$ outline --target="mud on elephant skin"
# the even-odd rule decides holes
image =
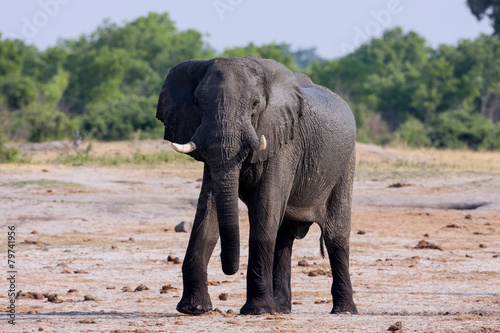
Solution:
[[[250,225],[249,254],[247,277],[247,301],[240,310],[241,314],[291,313],[291,254],[294,240],[304,237],[313,222],[320,226],[332,269],[333,313],[358,313],[353,301],[349,269],[349,243],[352,187],[355,163],[355,144],[356,126],[352,112],[341,98],[324,87],[316,85],[304,74],[294,73],[275,61],[250,56],[243,58],[224,58],[184,61],[170,70],[160,93],[156,116],[165,126],[164,139],[171,141],[175,151],[188,154],[204,163],[204,176],[191,235],[183,266],[183,296],[177,307],[178,312],[192,314],[200,314],[213,309],[207,287],[207,264],[220,235],[222,268],[225,274],[235,274],[239,267],[240,248],[238,216],[238,197],[247,205]]]

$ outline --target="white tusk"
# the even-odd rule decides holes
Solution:
[[[257,145],[254,145],[253,147],[256,152],[260,152],[265,150],[267,147],[267,143],[266,139],[264,135],[262,135],[260,139],[260,143],[257,147]]]
[[[194,142],[191,141],[190,143],[184,144],[171,143],[172,147],[176,152],[181,153],[186,153],[184,154],[190,153],[195,150],[197,148]]]

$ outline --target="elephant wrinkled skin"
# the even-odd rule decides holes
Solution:
[[[170,70],[159,97],[156,117],[163,122],[165,129],[164,139],[176,144],[174,148],[204,162],[204,175],[192,232],[182,269],[184,290],[176,310],[183,313],[200,314],[212,309],[207,286],[207,264],[220,235],[222,268],[225,274],[235,274],[239,266],[240,247],[238,217],[238,197],[247,205],[250,225],[249,252],[247,279],[247,299],[240,314],[291,313],[291,254],[294,240],[304,237],[314,221],[320,226],[332,269],[333,282],[331,289],[333,300],[332,313],[358,313],[353,301],[349,269],[349,243],[352,188],[355,164],[355,145],[356,127],[352,111],[340,97],[323,87],[316,85],[304,74],[294,73],[275,61],[250,56],[243,58],[224,58],[184,61]]]

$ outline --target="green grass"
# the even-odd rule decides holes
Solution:
[[[195,161],[187,155],[175,153],[158,152],[145,154],[138,151],[133,154],[134,155],[126,156],[117,155],[113,156],[100,155],[102,156],[95,156],[87,152],[79,152],[75,154],[67,154],[58,156],[54,163],[59,164],[77,166],[91,165],[112,166],[118,166],[124,164],[130,164],[154,166],[160,164],[165,164],[174,162],[183,163],[189,163]]]
[[[32,186],[46,187],[69,188],[79,188],[83,187],[83,185],[75,183],[58,181],[54,180],[45,180],[41,179],[43,180],[31,180],[21,181],[9,182],[1,184],[1,186],[15,187],[20,188],[27,186],[34,185]]]

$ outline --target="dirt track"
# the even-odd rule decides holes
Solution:
[[[16,288],[25,292],[57,294],[58,303],[24,297],[17,299],[16,327],[11,327],[2,316],[0,332],[34,332],[42,328],[47,332],[221,332],[229,331],[292,332],[383,332],[400,320],[405,332],[500,332],[500,174],[493,172],[459,172],[418,177],[381,171],[363,174],[363,165],[355,183],[351,248],[351,273],[359,316],[329,315],[331,308],[329,265],[319,254],[319,228],[313,227],[306,238],[295,242],[292,277],[293,309],[291,315],[244,316],[225,314],[230,308],[237,314],[245,299],[248,224],[243,207],[241,211],[242,254],[240,271],[234,277],[222,274],[217,248],[209,266],[209,289],[214,307],[222,311],[198,317],[185,316],[176,312],[175,307],[182,292],[181,265],[168,261],[167,256],[183,258],[189,234],[173,232],[176,223],[192,220],[200,185],[201,167],[191,164],[174,167],[146,168],[71,167],[50,165],[0,165],[0,224],[5,233],[0,239],[1,248],[7,249],[7,225],[15,225],[17,233],[16,262],[18,270]],[[443,249],[415,249],[420,240],[425,240]],[[362,146],[359,152],[366,157],[377,154],[377,148]],[[2,304],[7,304],[7,284],[2,277]],[[443,209],[462,208],[464,203],[482,205],[474,210]],[[159,290],[169,283],[172,288],[162,295]],[[142,283],[150,290],[133,292]],[[298,266],[298,260],[306,259],[310,266]],[[218,300],[220,293],[228,293],[227,301]],[[397,152],[384,151],[385,158]],[[129,287],[132,292],[123,292],[123,287]],[[399,182],[402,187],[388,187]],[[320,274],[309,276],[312,271]]]

